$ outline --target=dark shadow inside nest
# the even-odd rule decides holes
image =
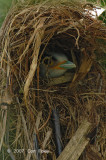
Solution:
[[[67,57],[69,61],[73,62],[76,66],[77,67],[70,70],[68,70],[69,75],[72,74],[72,76],[71,77],[73,77],[75,72],[77,71],[80,65],[81,61],[82,54],[80,49],[75,44],[75,39],[72,37],[64,33],[58,35],[54,35],[47,45],[46,47],[46,42],[43,42],[40,48],[40,51],[38,61],[40,61],[39,65],[45,57],[46,57],[47,53],[52,52],[62,53]],[[48,77],[42,79],[42,78],[39,73],[40,83],[41,85],[45,83],[43,82],[47,82],[51,79],[50,78],[46,78]],[[62,84],[66,83],[68,82],[63,80],[63,82],[60,82],[61,85]],[[58,82],[58,79],[60,77],[56,78],[53,78],[56,82],[56,79],[57,79]],[[71,82],[72,80],[72,78],[71,79],[67,81],[70,82],[69,81]],[[57,83],[56,84],[60,85],[59,84],[60,83]],[[36,76],[38,75],[37,73]],[[67,75],[66,78],[67,80]],[[50,84],[52,85],[51,82]],[[54,84],[55,86],[55,82]]]
[[[57,52],[63,52],[69,59],[69,60],[73,61],[72,54],[72,50],[73,50],[75,58],[76,58],[78,65],[80,64],[81,52],[78,46],[76,46],[75,42],[76,42],[74,37],[72,36],[74,35],[67,35],[67,33],[61,33],[63,34],[55,35],[53,36],[47,45],[46,48],[45,47],[46,44],[44,41],[43,44],[41,46],[40,50],[40,54],[42,53],[43,49],[45,48],[44,54],[45,57],[45,53],[48,52],[52,51]]]

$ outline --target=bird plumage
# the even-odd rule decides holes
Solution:
[[[68,58],[64,53],[50,52],[49,53],[45,55],[44,59],[41,61],[40,68],[40,76],[42,77],[44,77],[47,78],[45,77],[52,78],[61,76],[68,70],[76,67],[74,63],[68,60]]]

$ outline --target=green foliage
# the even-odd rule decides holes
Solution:
[[[12,0],[0,0],[0,26],[1,26],[4,19],[12,3]]]
[[[103,39],[97,39],[96,41],[101,48],[102,50],[102,55],[99,54],[97,50],[95,53],[97,62],[101,65],[104,70],[106,70],[106,50],[104,46],[106,46],[106,41]]]
[[[101,6],[106,6],[106,0],[100,0],[101,2]]]
[[[98,5],[98,3],[102,6],[106,6],[106,0],[98,0],[100,1],[96,0],[87,0],[87,2],[97,3]]]
[[[99,17],[100,21],[101,19],[106,25],[106,9]]]

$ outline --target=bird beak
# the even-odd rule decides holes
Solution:
[[[59,67],[65,69],[69,69],[76,68],[76,66],[73,62],[69,61],[64,61],[63,63],[59,65]]]

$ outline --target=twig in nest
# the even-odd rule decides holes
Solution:
[[[73,137],[72,138],[67,145],[63,151],[57,159],[58,160],[78,160],[78,159],[83,151],[84,151],[85,148],[89,142],[89,139],[86,138],[86,134],[87,134],[91,126],[91,125],[86,119],[80,126]]]
[[[62,146],[61,133],[60,126],[59,115],[56,109],[54,109],[52,110],[53,116],[54,129],[56,142],[56,146],[57,150],[56,148],[57,153],[57,157],[61,154],[62,150]]]
[[[33,58],[29,73],[28,72],[28,76],[24,87],[24,96],[26,105],[27,107],[27,98],[30,84],[32,80],[35,73],[37,67],[37,63],[39,52],[40,47],[43,35],[44,35],[44,30],[42,30],[44,29],[40,30],[42,27],[44,22],[44,18],[43,21],[42,21],[39,23],[38,28],[35,29],[39,31],[38,32],[36,35],[36,41],[33,53]]]

